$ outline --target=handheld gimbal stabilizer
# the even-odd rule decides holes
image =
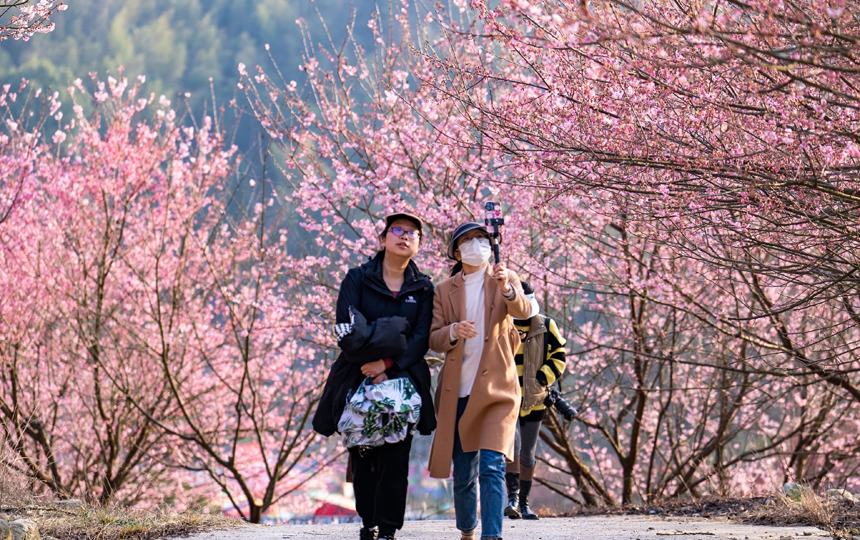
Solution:
[[[502,242],[502,236],[499,228],[504,225],[501,202],[495,201],[489,201],[485,203],[485,225],[493,228],[491,233],[495,265],[500,263],[500,255],[499,246]]]

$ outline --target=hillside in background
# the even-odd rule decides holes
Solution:
[[[15,83],[23,77],[33,81],[31,87],[65,88],[76,78],[86,78],[89,72],[114,73],[122,65],[127,76],[147,75],[147,90],[173,98],[190,91],[194,105],[210,98],[210,76],[219,105],[233,98],[238,80],[237,65],[241,61],[249,66],[270,64],[264,46],[269,43],[273,56],[287,79],[301,80],[298,68],[304,46],[297,19],[305,19],[316,42],[327,39],[316,10],[322,14],[334,40],[342,41],[352,8],[356,13],[356,28],[360,42],[368,41],[366,22],[375,8],[373,0],[155,0],[75,0],[69,3],[69,9],[55,16],[56,29],[51,33],[38,35],[29,41],[4,41],[0,47],[0,81]]]

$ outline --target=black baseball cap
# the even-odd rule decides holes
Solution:
[[[403,212],[397,212],[385,216],[386,230],[390,227],[393,222],[399,219],[403,219],[408,220],[412,222],[418,227],[419,231],[423,231],[423,221],[419,218],[411,213]]]
[[[452,234],[447,249],[447,255],[449,259],[456,260],[454,255],[457,245],[456,243],[458,238],[468,232],[479,228],[489,240],[490,235],[485,225],[475,222],[467,222],[457,227]]]

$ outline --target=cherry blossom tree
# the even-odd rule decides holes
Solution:
[[[840,3],[722,3],[500,2],[496,8],[476,0],[477,21],[440,20],[449,36],[471,35],[462,48],[453,47],[440,64],[446,77],[423,79],[466,112],[474,110],[476,141],[504,153],[513,165],[526,163],[556,172],[554,187],[575,193],[603,215],[624,215],[657,243],[694,260],[729,270],[726,284],[749,310],[738,314],[714,309],[694,294],[683,293],[692,312],[720,334],[740,337],[753,347],[766,350],[779,370],[828,384],[855,402],[860,396],[855,378],[856,292],[854,250],[855,117],[856,85],[852,56],[856,24],[855,7]],[[484,87],[495,98],[491,101],[473,99],[475,86]]]
[[[21,201],[2,228],[5,305],[2,314],[4,330],[2,425],[16,459],[9,464],[61,497],[82,496],[104,503],[118,499],[129,502],[152,497],[166,471],[154,457],[168,448],[148,417],[135,408],[113,382],[107,371],[119,370],[126,379],[134,382],[135,395],[145,399],[151,414],[167,414],[171,404],[163,383],[149,377],[120,324],[128,298],[121,267],[129,224],[153,176],[177,145],[176,136],[158,142],[160,126],[135,125],[133,119],[149,101],[121,100],[128,83],[110,78],[107,85],[99,81],[93,100],[117,104],[112,118],[102,123],[102,110],[93,119],[84,116],[82,107],[75,105],[75,117],[64,123],[57,92],[51,96],[50,120],[40,124],[41,131],[21,132],[23,127],[7,120],[8,138],[28,141],[27,151],[14,156],[28,163],[19,174]],[[58,128],[46,142],[49,124]]]
[[[705,261],[773,276],[800,287],[796,296],[761,300],[757,316],[776,318],[782,310],[827,301],[844,303],[848,313],[855,311],[853,241],[856,144],[856,86],[852,48],[857,34],[855,6],[839,2],[804,2],[788,5],[776,2],[727,3],[605,2],[502,2],[492,10],[484,1],[475,1],[481,36],[470,45],[488,54],[454,50],[447,59],[446,95],[482,112],[474,124],[486,143],[503,150],[509,159],[553,170],[560,185],[584,195],[594,190],[604,194],[608,213],[626,205],[631,215],[651,223],[655,234]],[[466,89],[477,85],[498,90],[491,102],[478,103]],[[450,22],[448,32],[473,32]]]
[[[75,117],[64,121],[56,93],[51,99],[50,118],[33,131],[7,120],[5,138],[20,195],[0,232],[2,259],[0,426],[10,451],[7,464],[59,497],[82,496],[98,502],[209,504],[222,492],[248,520],[259,522],[264,511],[278,502],[302,503],[297,491],[331,460],[307,425],[322,379],[317,367],[326,351],[318,343],[305,302],[297,301],[302,286],[291,287],[281,263],[288,236],[265,217],[278,211],[269,185],[259,188],[260,202],[250,202],[236,194],[256,182],[240,171],[235,147],[229,147],[210,116],[181,125],[168,99],[142,94],[143,76],[132,86],[126,78],[104,80],[93,79],[91,91],[80,79],[69,89]],[[91,101],[96,112],[86,116],[81,102]]]
[[[228,497],[243,518],[258,524],[269,507],[288,500],[340,453],[328,454],[310,428],[310,420],[324,379],[321,366],[328,350],[319,346],[324,330],[314,323],[315,302],[304,299],[313,295],[283,266],[288,238],[287,230],[266,231],[266,214],[274,205],[274,195],[263,177],[261,189],[262,199],[248,214],[232,219],[225,204],[207,194],[206,203],[169,220],[152,219],[145,233],[161,238],[165,246],[152,260],[154,273],[139,282],[141,310],[147,317],[135,326],[158,329],[157,340],[144,333],[138,337],[140,347],[150,349],[153,369],[164,379],[178,410],[176,414],[158,421],[161,430],[181,443],[167,460],[172,466],[206,473]],[[204,120],[203,133],[211,129],[211,123]],[[207,150],[215,152],[220,144],[210,144]]]
[[[574,329],[578,352],[575,377],[567,379],[586,410],[570,428],[588,459],[583,459],[569,446],[567,430],[553,416],[543,437],[563,460],[550,459],[547,464],[574,476],[583,504],[616,503],[610,494],[619,492],[625,505],[636,498],[654,501],[690,493],[756,493],[790,479],[816,485],[830,473],[847,481],[856,463],[844,446],[853,447],[848,434],[857,420],[851,412],[852,402],[841,395],[841,389],[820,383],[808,370],[781,368],[771,340],[777,340],[778,330],[761,319],[743,328],[755,341],[721,329],[711,321],[732,316],[746,319],[750,310],[742,290],[735,288],[728,270],[708,266],[653,242],[635,224],[618,219],[605,221],[599,214],[568,208],[555,235],[570,246],[567,263],[578,268],[566,286],[578,285],[585,300],[579,307],[565,294],[555,294],[556,305],[584,312],[586,321]],[[831,352],[842,349],[844,362],[854,368],[857,359],[842,345],[849,332],[839,336],[821,336],[814,348]],[[795,312],[789,318],[801,334],[816,324],[806,314]],[[551,259],[540,275],[558,276],[565,261]],[[815,316],[828,321],[838,320],[839,314],[820,307]],[[552,244],[546,254],[561,251]],[[821,453],[821,443],[833,450]]]
[[[0,134],[0,159],[3,165],[0,169],[0,224],[7,219],[10,213],[25,194],[24,188],[25,180],[31,172],[36,153],[38,138],[45,124],[57,111],[60,106],[59,93],[43,94],[40,90],[30,91],[28,87],[29,81],[23,78],[15,88],[11,83],[3,84],[0,88],[0,113],[6,132]]]

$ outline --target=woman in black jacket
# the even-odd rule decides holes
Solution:
[[[412,214],[398,213],[386,216],[386,226],[380,236],[382,250],[370,261],[349,271],[341,285],[337,302],[336,323],[350,328],[358,315],[362,331],[340,339],[341,354],[332,366],[313,421],[314,430],[328,437],[335,432],[349,395],[369,376],[377,384],[387,379],[407,377],[418,391],[422,401],[417,429],[422,434],[430,434],[436,427],[435,413],[432,401],[430,372],[424,357],[427,352],[433,305],[433,285],[412,260],[419,247],[424,222]],[[372,448],[350,448],[356,509],[363,522],[360,540],[391,539],[403,524],[408,483],[408,465],[412,436],[411,431],[405,440]]]

